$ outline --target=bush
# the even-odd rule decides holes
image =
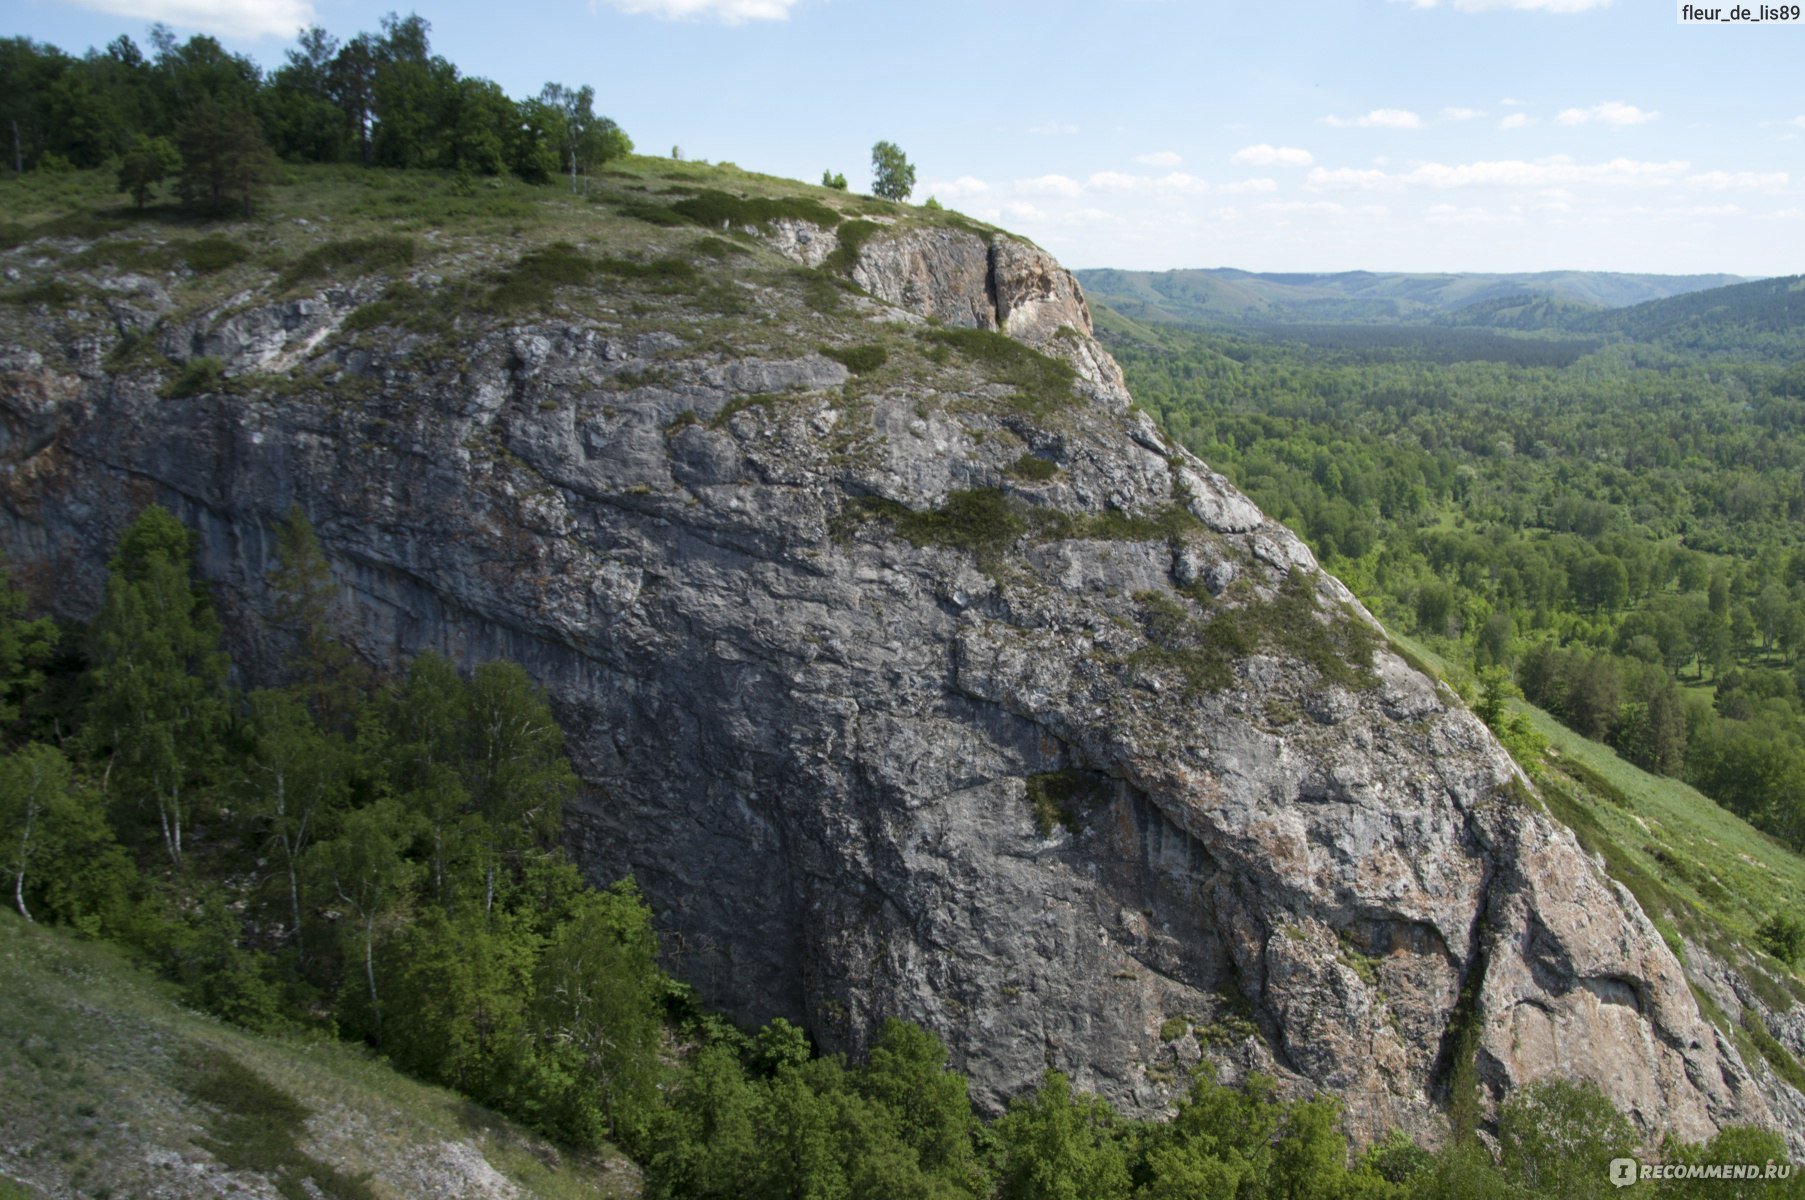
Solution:
[[[1805,921],[1790,913],[1774,913],[1756,931],[1757,940],[1767,952],[1789,966],[1796,966],[1805,955]]]
[[[1006,473],[1012,477],[1031,482],[1045,482],[1053,478],[1058,472],[1058,467],[1052,462],[1029,453],[1025,453],[1008,468]]]
[[[881,368],[887,360],[887,351],[882,345],[866,344],[849,347],[821,347],[821,354],[840,363],[854,374],[865,374]]]
[[[396,235],[378,235],[332,242],[307,251],[283,276],[285,287],[311,278],[337,276],[352,272],[363,274],[406,268],[414,262],[418,247],[412,238]]]
[[[251,255],[250,250],[241,244],[223,236],[214,235],[201,238],[183,245],[180,250],[183,260],[191,270],[202,275],[227,269],[249,259]]]
[[[183,365],[159,393],[166,399],[182,398],[221,391],[225,387],[224,364],[220,359],[209,356],[202,356],[190,360]]]

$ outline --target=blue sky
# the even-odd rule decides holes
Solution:
[[[1608,270],[1772,275],[1805,272],[1805,25],[1682,25],[1664,0],[1297,0],[1285,5],[1138,0],[516,0],[504,4],[421,0],[438,53],[522,96],[549,80],[596,87],[599,109],[620,121],[643,152],[684,154],[812,181],[827,167],[865,185],[872,141],[895,140],[912,158],[925,196],[1033,237],[1072,267],[1239,267],[1252,270]],[[207,31],[268,66],[278,65],[297,25],[315,21],[341,37],[375,26],[391,4],[343,0],[10,0],[6,30],[79,51],[163,20],[181,33]]]

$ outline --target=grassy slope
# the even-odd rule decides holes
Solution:
[[[340,1197],[380,1197],[440,1195],[453,1178],[440,1174],[447,1162],[485,1162],[526,1196],[589,1197],[631,1194],[633,1172],[622,1165],[575,1159],[450,1092],[408,1080],[359,1048],[318,1037],[259,1036],[177,1006],[170,988],[132,965],[115,949],[30,925],[7,911],[0,918],[0,1080],[0,1195],[68,1194],[69,1189],[96,1196],[210,1195],[229,1187],[217,1163],[314,1159],[318,1176],[338,1176]],[[293,1149],[260,1145],[270,1131],[236,1128],[231,1115],[294,1117],[298,1106],[310,1113]],[[231,1113],[199,1098],[224,1095]],[[301,1194],[292,1177],[279,1190]],[[465,1180],[474,1179],[489,1173],[479,1165]]]

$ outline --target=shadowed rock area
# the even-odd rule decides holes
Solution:
[[[1701,1018],[1680,966],[1633,900],[1549,818],[1490,733],[1451,696],[1388,649],[1368,617],[1300,542],[1135,410],[1073,277],[1031,244],[964,224],[874,223],[834,277],[835,231],[793,220],[730,229],[740,256],[702,266],[729,296],[671,295],[605,279],[538,313],[458,313],[436,333],[374,310],[382,284],[355,278],[299,298],[265,279],[221,302],[184,307],[159,285],[96,282],[109,301],[0,312],[5,552],[64,616],[93,614],[113,539],[145,502],[162,502],[194,526],[243,671],[268,677],[287,648],[267,586],[277,522],[297,503],[313,521],[343,586],[350,637],[369,660],[391,666],[430,648],[467,664],[502,655],[521,661],[552,695],[588,791],[570,818],[569,843],[596,880],[634,872],[662,919],[667,965],[740,1020],[798,1019],[826,1049],[858,1051],[886,1015],[915,1019],[946,1039],[981,1104],[995,1109],[1051,1066],[1141,1113],[1163,1108],[1199,1057],[1343,1096],[1357,1137],[1395,1126],[1435,1139],[1464,1045],[1487,1101],[1549,1074],[1591,1079],[1643,1126],[1699,1139],[1732,1119],[1801,1129],[1799,1098]],[[174,367],[204,353],[222,360],[222,390],[162,398]],[[433,260],[411,277],[428,297],[469,263]],[[123,334],[154,345],[160,360],[119,361]],[[692,231],[676,230],[656,250],[681,254]],[[877,368],[848,352],[883,346]]]

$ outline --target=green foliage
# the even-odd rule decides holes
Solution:
[[[1805,920],[1790,912],[1777,912],[1764,921],[1756,931],[1756,939],[1768,953],[1789,966],[1798,966],[1805,957]]]
[[[153,138],[140,134],[121,160],[117,177],[119,191],[131,193],[136,206],[142,210],[155,193],[156,186],[182,169],[182,157],[167,139],[160,137]]]
[[[1742,1011],[1742,1027],[1761,1055],[1781,1078],[1797,1090],[1805,1093],[1805,1066],[1771,1033],[1761,1015],[1749,1006]]]
[[[960,548],[982,556],[998,553],[1027,532],[1026,520],[999,490],[993,489],[954,490],[938,510],[916,511],[891,501],[868,497],[849,505],[849,512],[858,517],[874,517],[888,520],[897,535],[917,546],[938,546]]]
[[[596,272],[596,262],[566,242],[558,242],[528,252],[502,276],[486,301],[490,311],[502,314],[544,309],[549,306],[557,288],[582,285],[590,281]]]
[[[1149,645],[1136,655],[1137,663],[1180,672],[1192,693],[1219,691],[1233,683],[1235,664],[1257,652],[1290,656],[1313,668],[1324,682],[1360,690],[1377,686],[1371,660],[1379,641],[1371,627],[1351,612],[1321,611],[1311,583],[1300,571],[1289,574],[1270,603],[1252,597],[1239,605],[1210,605],[1207,621],[1195,618],[1182,600],[1155,591],[1136,594]]]
[[[180,244],[179,252],[186,265],[196,273],[207,274],[228,269],[250,259],[251,251],[240,243],[220,235],[207,235]]]
[[[848,181],[843,173],[836,173],[829,170],[824,170],[821,183],[823,187],[839,191],[846,191],[848,187]]]
[[[772,223],[781,220],[806,221],[830,230],[839,225],[842,219],[839,213],[816,200],[805,197],[743,197],[712,189],[702,189],[670,206],[671,210],[697,225],[717,229],[734,229],[745,227],[769,228]]]
[[[882,199],[899,202],[907,199],[915,184],[916,172],[900,148],[888,141],[880,141],[872,147],[872,190],[874,195]]]
[[[43,686],[45,669],[58,643],[59,634],[54,622],[48,617],[26,618],[28,600],[24,593],[14,587],[0,564],[0,727],[8,726],[19,720],[22,702]]]
[[[168,381],[159,394],[167,399],[177,399],[215,393],[225,390],[224,364],[220,359],[210,356],[199,356],[186,361]]]
[[[1127,1200],[1131,1193],[1131,1181],[1123,1148],[1114,1135],[1119,1119],[1105,1100],[1095,1096],[1074,1092],[1066,1075],[1048,1070],[1037,1089],[1014,1100],[994,1130],[1001,1154],[997,1195],[1000,1200]]]
[[[1635,1129],[1595,1086],[1553,1079],[1534,1083],[1512,1095],[1500,1109],[1497,1126],[1501,1168],[1505,1177],[1535,1195],[1577,1200],[1614,1194],[1607,1167],[1612,1159],[1632,1155],[1641,1143]]]
[[[1006,470],[1011,477],[1030,482],[1045,482],[1051,480],[1058,472],[1059,468],[1054,462],[1029,453],[1025,453]]]
[[[862,247],[885,228],[878,223],[861,219],[852,219],[840,224],[836,232],[836,246],[822,263],[823,270],[848,277],[859,262]]]
[[[155,809],[164,850],[173,866],[182,866],[184,837],[192,821],[195,799],[215,769],[229,715],[225,694],[226,659],[219,647],[221,631],[208,596],[193,578],[191,539],[186,529],[163,508],[151,504],[122,535],[112,562],[101,609],[92,626],[90,693],[86,737],[93,750],[110,760],[108,792],[122,807]]]
[[[63,308],[76,304],[81,294],[68,285],[57,280],[46,280],[23,287],[9,290],[4,295],[7,302],[23,306],[45,305],[54,308]]]
[[[840,363],[854,374],[865,374],[873,372],[882,367],[888,358],[888,351],[880,344],[864,344],[846,347],[825,346],[820,349],[822,354]]]
[[[1043,416],[1074,403],[1076,398],[1073,388],[1076,376],[1072,368],[1062,361],[1040,353],[998,332],[980,329],[929,329],[920,334],[929,344],[949,346],[981,368],[992,380],[1016,388],[1018,393],[1010,402],[1013,407],[1031,415]]]
[[[328,242],[311,248],[285,272],[282,282],[285,287],[316,278],[342,279],[354,275],[395,272],[413,264],[417,253],[417,243],[413,238],[393,233]]]
[[[182,165],[177,188],[186,205],[198,212],[214,216],[240,209],[246,217],[274,180],[277,168],[256,117],[248,107],[224,105],[206,97],[195,103],[177,136]]]
[[[1056,825],[1076,834],[1082,828],[1082,810],[1107,799],[1107,790],[1102,780],[1093,773],[1073,768],[1035,774],[1026,779],[1026,793],[1039,835],[1043,838],[1051,836]]]

